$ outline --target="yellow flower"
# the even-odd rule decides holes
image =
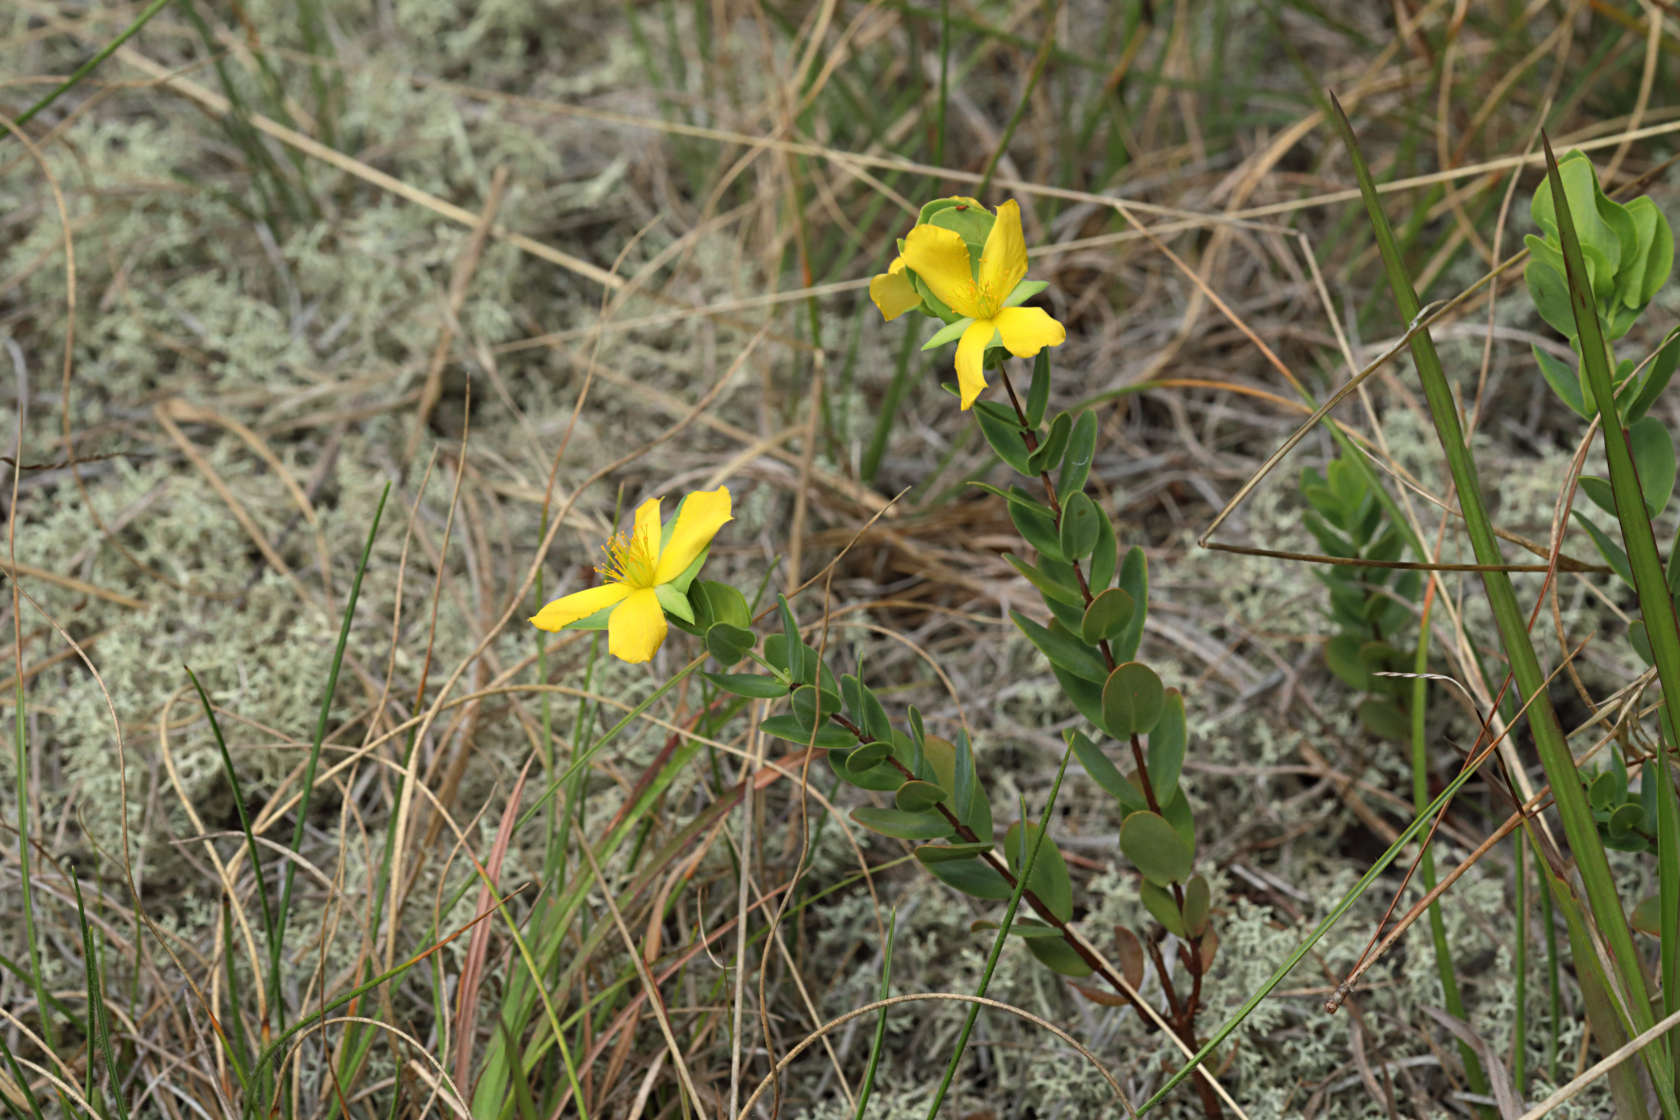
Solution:
[[[915,226],[905,238],[902,261],[940,301],[972,322],[962,331],[955,358],[962,409],[968,410],[986,385],[983,370],[984,351],[996,338],[1017,357],[1033,357],[1045,346],[1059,346],[1066,338],[1065,328],[1040,308],[1010,307],[1006,302],[1026,273],[1027,262],[1018,205],[1012,199],[999,207],[995,222],[987,236],[977,270],[973,267],[968,246],[956,232],[927,224]]]
[[[648,662],[667,636],[664,601],[674,604],[679,615],[687,604],[677,605],[699,559],[723,524],[732,519],[730,493],[723,486],[716,490],[690,493],[682,504],[668,538],[664,543],[659,498],[648,499],[636,511],[631,531],[615,535],[605,546],[606,562],[595,569],[607,582],[548,603],[529,621],[542,630],[557,631],[611,608],[607,621],[610,653],[628,663]]]
[[[892,261],[887,272],[872,277],[869,288],[870,297],[885,319],[889,321],[923,304],[921,297],[915,290],[905,273],[904,257],[898,256]]]

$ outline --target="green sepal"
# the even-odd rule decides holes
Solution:
[[[1048,287],[1048,281],[1021,280],[1017,283],[1015,287],[1005,299],[1003,304],[1004,308],[1019,306],[1040,293]],[[1029,414],[1029,420],[1034,423],[1038,421]],[[1040,358],[1046,351],[1040,350]]]
[[[655,585],[654,591],[661,607],[668,615],[674,616],[684,622],[692,625],[695,620],[689,601],[685,594],[677,589],[673,583]]]
[[[958,340],[974,320],[970,318],[961,318],[945,325],[926,341],[922,344],[921,351],[926,352]]]

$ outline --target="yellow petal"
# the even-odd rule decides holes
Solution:
[[[993,320],[1004,345],[1014,355],[1025,358],[1035,356],[1044,346],[1060,346],[1066,339],[1065,327],[1042,309],[1033,307],[1015,307],[1001,310]]]
[[[983,371],[985,350],[992,340],[995,332],[995,325],[990,319],[974,322],[965,330],[959,342],[955,359],[962,410],[968,410],[987,385]]]
[[[633,537],[638,546],[647,548],[647,556],[657,556],[662,534],[661,500],[656,497],[645,500],[637,509],[634,516]]]
[[[900,315],[921,305],[921,298],[903,272],[902,258],[898,258],[889,272],[872,277],[869,289],[870,298],[887,321],[891,321]]]
[[[991,317],[1001,308],[1003,301],[1025,275],[1028,266],[1018,204],[1012,199],[1000,206],[982,251],[978,274],[979,287],[988,305],[984,317]]]
[[[667,623],[655,592],[649,588],[632,591],[614,610],[609,617],[609,653],[631,664],[649,661],[662,643],[667,632]]]
[[[731,495],[725,486],[713,491],[697,491],[688,495],[680,510],[670,539],[660,556],[654,578],[655,584],[667,583],[685,571],[725,523],[732,519]]]
[[[631,592],[631,588],[621,583],[614,582],[572,593],[549,603],[528,620],[538,628],[548,631],[558,631],[570,623],[587,618],[604,608],[622,602]]]
[[[968,247],[959,235],[953,231],[925,224],[914,227],[906,237],[903,249],[903,259],[939,300],[956,313],[965,317],[986,318],[992,309],[982,307],[972,273]]]

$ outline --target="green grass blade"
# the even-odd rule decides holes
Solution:
[[[84,968],[88,1002],[89,1050],[96,1050],[104,1065],[110,1093],[119,1120],[129,1120],[120,1076],[110,1038],[109,1014],[104,999],[102,956],[87,918],[79,878],[72,873],[71,880],[75,896],[84,956]],[[95,1063],[90,1053],[87,1063],[87,1077],[90,1089],[96,1089]],[[89,1092],[89,1100],[98,1100],[93,1092]]]
[[[209,722],[230,787],[257,886],[257,892],[265,931],[268,938],[271,957],[278,954],[278,932],[260,858],[260,851],[253,832],[242,789],[211,702],[199,679],[189,666],[183,665],[196,691]]]
[[[133,36],[153,17],[169,4],[171,0],[152,0],[127,27],[80,65],[55,88],[16,117],[14,123],[22,126],[83,80]]]
[[[1526,1011],[1528,938],[1529,940],[1526,871],[1525,863],[1526,839],[1520,830],[1514,839],[1514,911],[1516,923],[1513,958],[1514,996],[1512,1039],[1512,1078],[1518,1100],[1526,1099],[1525,1088],[1527,1069],[1527,1018]]]
[[[1035,862],[1047,838],[1055,804],[1072,752],[1071,741],[1067,747],[1050,791],[1031,850],[1026,854],[975,991],[976,997],[984,997],[1004,947]],[[969,1002],[964,1021],[943,1076],[928,1109],[927,1120],[934,1120],[957,1071],[982,1005],[978,1002]],[[1023,848],[1028,829],[1022,824],[1021,835]],[[1021,815],[1023,822],[1028,820],[1023,799]]]
[[[1614,397],[1609,346],[1603,332],[1570,208],[1560,200],[1554,207],[1584,374],[1599,416],[1615,508],[1664,702],[1660,721],[1667,749],[1680,747],[1674,721],[1680,710],[1680,630],[1626,431],[1621,422]],[[1676,1097],[1673,1067],[1666,1045],[1644,1047],[1642,1055],[1654,1081],[1666,1117],[1680,1116],[1680,1098]],[[1642,1031],[1653,1022],[1638,960],[1625,924],[1619,934],[1628,941],[1629,969],[1614,941],[1618,965],[1635,1005],[1631,1008],[1633,1024]],[[1566,197],[1553,153],[1543,133],[1548,176],[1555,201]],[[1658,857],[1671,865],[1680,860],[1680,851],[1671,846]],[[1675,914],[1665,914],[1664,931],[1674,925]],[[1669,793],[1665,801],[1673,799],[1672,782],[1663,782]],[[1675,948],[1672,938],[1663,947],[1669,953]],[[1664,958],[1665,981],[1672,960]],[[1674,993],[1665,991],[1665,1003]]]
[[[34,994],[40,1018],[42,1038],[50,1049],[57,1049],[57,1032],[42,971],[39,947],[40,938],[35,919],[33,900],[34,895],[30,856],[29,801],[29,769],[27,761],[22,647],[19,643],[15,682],[14,761],[20,890],[19,900],[23,919],[23,932],[27,953],[29,982]],[[17,614],[17,598],[13,596],[14,618]]]
[[[387,482],[374,514],[342,617],[341,626],[323,694],[300,792],[290,850],[295,855],[300,855],[313,784],[328,725],[333,700],[361,587],[390,487]],[[296,860],[287,860],[284,866],[279,904],[275,919],[276,935],[270,947],[270,1007],[278,1028],[284,1030],[285,1022],[280,990],[280,961],[293,892]]]
[[[885,1043],[888,1009],[883,1007],[878,1016],[865,1073],[858,1094],[853,1120],[864,1120],[877,1073],[880,1059]],[[896,906],[889,916],[889,923],[883,948],[882,978],[878,993],[879,1000],[889,999],[891,991],[891,976],[893,947],[896,927]]]
[[[1452,799],[1477,770],[1468,767],[1461,770],[1423,811],[1416,816],[1391,845],[1366,871],[1352,888],[1327,912],[1325,916],[1272,974],[1233,1014],[1184,1065],[1137,1110],[1141,1114],[1147,1112],[1162,1100],[1237,1029],[1247,1017],[1293,970],[1430,822]]]
[[[1428,802],[1428,740],[1426,728],[1428,681],[1423,675],[1428,667],[1431,602],[1425,608],[1419,624],[1419,634],[1413,665],[1414,678],[1411,683],[1411,757],[1414,811],[1421,812]],[[1469,1019],[1458,984],[1440,905],[1437,901],[1429,906],[1427,916],[1437,972],[1441,987],[1443,1003],[1448,1013],[1467,1024]],[[1459,1039],[1458,1049],[1468,1083],[1475,1094],[1486,1096],[1490,1091],[1490,1083],[1480,1061],[1469,1044]],[[1426,846],[1420,854],[1418,873],[1420,885],[1427,891],[1432,890],[1437,882],[1432,848]],[[1369,468],[1362,455],[1358,461],[1367,472]]]
[[[1554,795],[1569,846],[1580,866],[1580,876],[1596,930],[1607,946],[1625,995],[1623,1011],[1639,1031],[1653,1023],[1647,984],[1614,883],[1612,872],[1558,718],[1545,689],[1545,680],[1508,573],[1496,568],[1504,562],[1484,503],[1475,464],[1459,422],[1457,405],[1428,331],[1414,332],[1409,345],[1457,493],[1465,530],[1479,564],[1491,566],[1482,572],[1482,581],[1539,756]],[[1336,102],[1333,118],[1350,155],[1399,314],[1407,321],[1414,319],[1421,309],[1349,122]],[[1650,1047],[1644,1054],[1648,1065],[1667,1071],[1666,1055],[1657,1056]],[[1670,1100],[1674,1088],[1666,1084]]]
[[[6,1104],[9,1115],[30,1120],[43,1120],[43,1114],[38,1101],[28,1082],[27,1075],[6,1042],[4,1032],[0,1032],[0,1060],[4,1061],[14,1083],[24,1098],[28,1111],[24,1112],[6,1094],[0,1094],[0,1101]]]

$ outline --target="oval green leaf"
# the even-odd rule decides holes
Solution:
[[[1024,830],[1021,822],[1015,822],[1007,832],[1004,841],[1005,856],[1012,871],[1019,877],[1024,862],[1031,857],[1035,846],[1038,850],[1026,885],[1053,914],[1064,922],[1072,918],[1072,888],[1066,864],[1054,841],[1047,836],[1039,843],[1039,826],[1029,823]]]
[[[1161,886],[1189,878],[1192,866],[1192,854],[1171,824],[1155,812],[1144,811],[1130,814],[1123,822],[1120,833],[1121,850],[1147,880]]]
[[[1097,595],[1085,610],[1080,629],[1082,640],[1092,644],[1118,636],[1129,623],[1134,607],[1130,594],[1120,588],[1110,588]]]
[[[1103,709],[1106,725],[1113,734],[1123,739],[1135,734],[1147,734],[1157,725],[1164,707],[1165,695],[1161,679],[1146,665],[1134,661],[1120,665],[1108,676],[1103,688]]]
[[[942,815],[931,811],[915,811],[862,805],[851,812],[852,819],[869,830],[892,837],[904,839],[942,839],[950,834],[951,827]]]

